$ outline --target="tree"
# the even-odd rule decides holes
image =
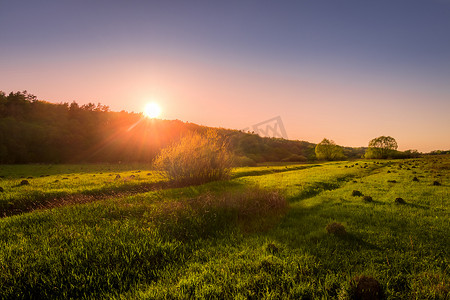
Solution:
[[[394,154],[398,147],[397,143],[395,139],[389,136],[381,136],[371,140],[368,146],[370,147],[366,150],[365,157],[366,158],[375,158],[382,159],[387,158],[391,156]]]
[[[336,145],[334,141],[324,138],[320,143],[316,145],[315,150],[316,155],[317,159],[322,160],[335,160],[340,159],[344,157],[342,147]]]

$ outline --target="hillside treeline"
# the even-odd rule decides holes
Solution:
[[[93,162],[150,162],[159,153],[160,149],[178,140],[189,131],[207,131],[207,127],[175,120],[161,120],[144,118],[142,114],[125,112],[111,112],[107,106],[90,103],[82,106],[75,102],[55,104],[40,100],[25,91],[6,94],[0,91],[0,163],[70,163]],[[315,159],[314,144],[302,141],[295,141],[272,138],[263,138],[257,135],[234,130],[218,129],[220,135],[226,137],[229,145],[236,157],[236,163],[242,165],[251,165],[257,163],[271,161],[306,161]],[[365,149],[361,148],[344,148],[344,153],[348,158],[361,157]]]

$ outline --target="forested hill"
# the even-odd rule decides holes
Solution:
[[[107,106],[96,104],[79,105],[75,102],[55,104],[39,100],[34,96],[25,92],[11,93],[7,95],[0,91],[0,163],[68,163],[91,162],[150,162],[161,149],[177,140],[189,130],[205,131],[209,128],[176,120],[145,119],[141,114],[125,112],[111,112]],[[236,155],[237,164],[250,165],[256,162],[275,161],[302,161],[315,159],[314,150],[315,144],[302,141],[294,141],[271,138],[263,138],[257,135],[241,132],[236,130],[218,129],[220,134],[227,137],[232,150]],[[344,148],[345,153],[350,157],[360,157],[364,149]]]

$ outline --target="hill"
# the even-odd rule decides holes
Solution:
[[[55,104],[40,100],[25,91],[6,94],[0,91],[0,163],[59,163],[104,162],[112,163],[123,162],[150,162],[162,148],[176,141],[188,131],[206,131],[208,127],[178,120],[146,119],[142,114],[123,111],[114,112],[104,105],[90,103],[82,106],[75,102]],[[315,144],[304,141],[262,137],[255,134],[229,129],[217,128],[220,134],[228,139],[231,150],[236,154],[236,165],[251,165],[264,162],[298,162],[315,160],[314,148]],[[354,148],[346,147],[344,152],[348,158],[360,158],[366,148]]]

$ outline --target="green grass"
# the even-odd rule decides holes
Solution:
[[[0,166],[0,186],[4,191],[0,193],[0,215],[11,215],[41,207],[47,207],[69,202],[74,203],[85,202],[100,196],[112,196],[118,193],[126,193],[147,191],[166,180],[157,172],[149,170],[149,166],[143,166],[140,170],[137,165],[20,165],[16,166],[10,165]],[[20,185],[22,180],[27,180],[30,185]]]
[[[353,295],[349,280],[360,275],[372,276],[379,281],[387,299],[446,299],[450,297],[449,245],[450,219],[449,215],[450,157],[442,156],[410,160],[337,162],[312,165],[267,166],[234,169],[231,180],[181,188],[129,193],[105,197],[94,202],[35,211],[0,219],[0,295],[6,299],[37,298],[103,298],[150,299],[161,298],[280,299],[346,299]],[[142,166],[84,166],[52,166],[53,171],[43,172],[48,166],[9,166],[1,169],[0,173],[7,176],[0,183],[5,190],[0,196],[33,201],[33,190],[39,190],[43,195],[55,193],[56,188],[49,183],[59,177],[79,178],[65,181],[58,188],[67,194],[78,195],[89,191],[121,189],[126,191],[147,182],[156,182],[162,178]],[[270,203],[270,193],[274,188],[290,202],[288,211],[263,204]],[[324,227],[333,222],[344,224],[347,233],[343,235],[329,235]],[[15,187],[21,176],[34,176],[29,187]],[[361,196],[351,196],[354,189],[373,198],[373,202],[365,202]],[[395,204],[396,197],[404,198],[406,204]],[[270,192],[256,192],[254,186],[265,188]],[[127,182],[122,179],[133,174],[138,176]],[[119,181],[108,175],[122,175]],[[432,185],[437,180],[441,186]],[[254,206],[261,199],[268,199]]]

